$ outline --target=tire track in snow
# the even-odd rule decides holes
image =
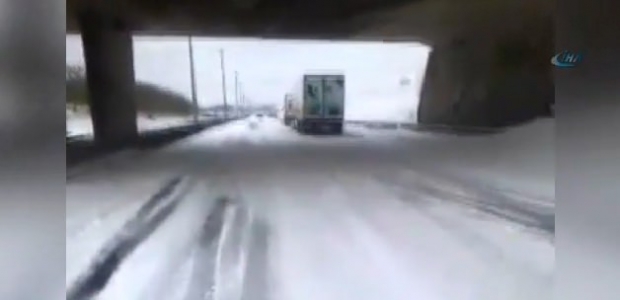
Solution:
[[[184,299],[189,300],[198,300],[213,299],[214,288],[216,283],[215,272],[217,268],[217,255],[220,242],[223,233],[226,220],[227,209],[231,201],[225,197],[219,197],[206,219],[203,225],[203,230],[193,255],[194,264],[191,273],[191,281]]]
[[[247,264],[245,270],[243,292],[242,298],[239,300],[269,300],[268,278],[267,273],[269,269],[268,253],[269,249],[268,241],[269,233],[269,228],[265,221],[255,220],[250,228],[250,244],[248,250]]]
[[[416,199],[414,193],[424,193],[439,199],[452,201],[470,206],[481,211],[525,226],[543,231],[553,235],[555,232],[555,215],[545,207],[538,209],[529,206],[521,205],[518,200],[514,200],[507,196],[484,187],[466,186],[452,182],[448,182],[442,183],[433,181],[429,178],[418,176],[417,180],[406,181],[396,174],[385,175],[377,174],[373,175],[374,179],[396,190],[406,199]],[[411,186],[415,188],[415,191],[411,190]],[[458,192],[451,188],[458,188]]]
[[[381,188],[380,182],[373,183],[371,177],[366,184],[359,183],[365,188],[351,195],[349,207],[356,211],[359,216],[375,229],[379,236],[383,234],[386,242],[398,245],[395,249],[414,249],[422,252],[417,254],[423,254],[424,247],[419,247],[430,241],[432,245],[441,240],[433,241],[418,236],[417,241],[406,239],[393,234],[399,231],[414,231],[415,226],[401,226],[407,223],[414,224],[415,216],[421,217],[434,226],[428,228],[435,228],[435,234],[440,234],[445,240],[441,243],[453,244],[453,247],[443,246],[447,249],[461,249],[452,253],[446,252],[446,258],[430,264],[435,266],[434,272],[441,270],[447,270],[441,275],[455,281],[455,288],[447,291],[453,294],[444,296],[448,298],[454,298],[457,293],[453,293],[461,287],[463,291],[474,292],[476,296],[470,299],[494,299],[488,295],[497,295],[498,288],[487,288],[484,282],[495,282],[494,284],[512,288],[519,286],[525,289],[522,293],[528,294],[530,299],[548,299],[549,293],[549,285],[552,281],[552,272],[548,271],[548,265],[539,265],[537,259],[515,255],[515,251],[497,241],[508,238],[504,234],[508,231],[501,226],[488,226],[490,222],[474,218],[469,220],[457,206],[455,211],[448,207],[443,207],[439,201],[434,204],[429,202],[424,205],[412,205],[407,209],[402,210],[402,214],[412,218],[394,218],[407,221],[390,221],[381,217],[381,213],[372,212],[359,201],[374,190],[378,192]],[[480,282],[471,281],[463,272],[453,272],[461,268],[468,266],[476,267],[470,270],[470,275],[485,276]],[[534,239],[528,244],[543,245],[543,254],[549,254],[547,242],[537,243]],[[460,260],[465,257],[486,263],[486,267],[481,268],[479,263],[473,264],[468,260]],[[387,207],[395,204],[390,199],[397,199],[398,195],[394,197],[385,197]],[[520,239],[510,241],[517,246],[524,243]],[[451,271],[445,261],[451,262],[455,268]],[[488,236],[493,232],[500,233],[499,237]],[[430,258],[436,256],[431,252],[427,252]],[[419,244],[420,239],[425,239],[426,243]],[[438,277],[431,273],[428,277]],[[475,291],[469,288],[475,285]],[[422,193],[418,198],[425,198]],[[343,180],[344,185],[348,182]],[[397,209],[398,205],[392,207]],[[413,253],[406,251],[402,253]],[[516,280],[512,282],[507,279]],[[386,191],[390,190],[389,186]]]
[[[161,189],[146,202],[138,211],[135,216],[126,223],[123,227],[99,252],[92,261],[91,265],[71,286],[67,292],[66,300],[80,300],[91,299],[97,294],[104,289],[106,285],[127,256],[132,253],[138,245],[152,234],[175,210],[181,199],[188,191],[190,184],[186,184],[182,190],[178,187],[187,179],[180,176],[176,176],[164,184]]]
[[[249,257],[249,252],[254,253],[261,250],[258,246],[250,248],[250,244],[254,245],[261,242],[256,240],[256,229],[253,225],[253,218],[247,207],[240,201],[234,201],[227,197],[220,197],[205,221],[202,234],[196,248],[193,253],[193,265],[189,287],[184,299],[189,300],[208,300],[212,299],[225,300],[242,300],[248,283],[253,291],[251,299],[264,299],[256,298],[254,293],[258,291],[254,283],[255,276],[251,273],[252,281],[245,281],[247,269],[255,270],[264,273],[264,269],[256,269],[256,264],[262,261],[255,261],[255,256]],[[264,235],[259,232],[259,237]]]

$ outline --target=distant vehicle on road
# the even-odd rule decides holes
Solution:
[[[258,116],[258,114],[251,114],[247,120],[248,127],[251,129],[257,129],[259,124],[258,124],[260,120]]]
[[[283,119],[284,124],[287,126],[291,125],[293,120],[294,120],[293,107],[293,95],[289,93],[287,93],[284,98]]]
[[[341,74],[305,74],[289,94],[285,95],[285,104],[284,123],[292,125],[299,133],[321,133],[342,134],[343,130],[345,98],[345,77]]]

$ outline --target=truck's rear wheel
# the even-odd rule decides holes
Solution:
[[[296,119],[292,121],[292,126],[297,132],[302,133],[303,133],[303,129],[301,125],[302,125],[300,121]]]

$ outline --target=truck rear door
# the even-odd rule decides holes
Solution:
[[[340,75],[329,75],[323,77],[323,116],[327,118],[338,118],[343,117],[344,111],[344,103],[345,93],[344,80],[344,76]]]
[[[321,117],[323,114],[323,80],[322,76],[316,75],[306,75],[304,78],[304,106],[303,108],[305,117]]]

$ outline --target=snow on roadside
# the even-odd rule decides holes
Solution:
[[[194,121],[191,116],[180,116],[160,114],[150,114],[139,113],[137,119],[138,131],[161,129],[188,124]],[[66,126],[67,136],[86,135],[92,135],[93,133],[92,121],[88,112],[82,111],[74,111],[70,109],[67,109],[66,114]]]

